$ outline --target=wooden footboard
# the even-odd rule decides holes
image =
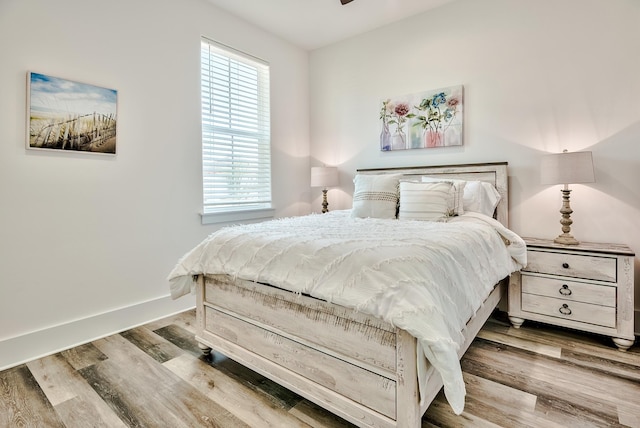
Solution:
[[[308,296],[300,295],[269,286],[241,280],[234,281],[223,275],[199,277],[197,291],[197,339],[205,349],[210,347],[269,378],[360,427],[419,427],[421,416],[442,386],[442,382],[438,374],[430,368],[428,388],[425,392],[426,403],[421,407],[419,403],[416,367],[416,340],[406,332],[376,318]],[[505,287],[501,283],[486,301],[484,306],[468,324],[464,333],[468,341],[459,354],[462,355],[499,301]]]

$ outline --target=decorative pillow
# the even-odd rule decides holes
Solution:
[[[353,200],[353,205],[351,215],[353,217],[365,218],[369,217],[374,218],[395,219],[396,215],[399,195],[398,189],[400,174],[385,174],[379,175],[357,174],[354,179],[355,186]]]
[[[422,178],[422,182],[447,182],[452,183],[452,187],[450,197],[448,202],[448,206],[450,210],[450,215],[460,215],[464,214],[464,206],[463,199],[465,186],[467,182],[463,180],[456,179],[442,178],[438,178],[423,176]]]
[[[400,206],[398,218],[401,220],[417,220],[440,221],[446,220],[449,216],[449,209],[448,205],[453,184],[450,182],[434,182],[430,183],[416,182],[400,182]]]
[[[468,181],[465,187],[464,194],[464,207],[465,211],[477,212],[492,217],[501,197],[499,193],[491,183],[476,181]]]

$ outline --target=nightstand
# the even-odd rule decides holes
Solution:
[[[528,264],[523,270],[512,274],[509,285],[508,304],[509,319],[515,328],[519,328],[526,319],[611,336],[619,350],[625,351],[634,344],[634,253],[628,246],[612,244],[581,243],[577,245],[560,245],[550,240],[524,238],[527,245]]]

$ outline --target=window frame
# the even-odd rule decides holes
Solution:
[[[265,61],[205,37],[201,37],[200,76],[201,106],[200,110],[202,170],[202,224],[244,222],[273,218],[275,210],[273,206],[273,178],[271,160],[270,111],[270,65]],[[210,190],[217,185],[227,186],[234,180],[239,180],[237,187],[228,192],[231,197],[228,204],[224,204],[225,190]],[[241,161],[249,165],[249,171],[244,170],[227,157],[239,153]],[[207,203],[208,199],[215,202]],[[247,95],[242,95],[243,89]]]

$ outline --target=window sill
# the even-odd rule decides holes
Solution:
[[[202,225],[224,223],[234,223],[251,222],[259,220],[273,219],[276,210],[272,208],[266,208],[264,209],[247,210],[211,213],[201,213],[201,221]]]

